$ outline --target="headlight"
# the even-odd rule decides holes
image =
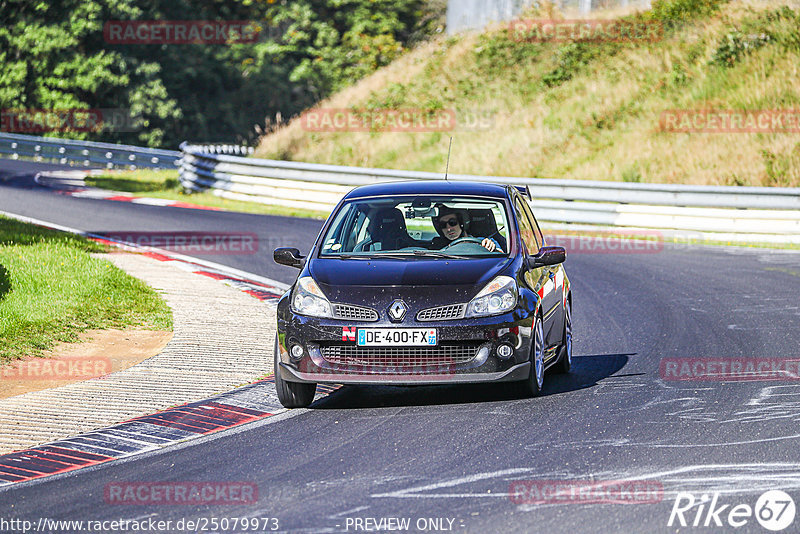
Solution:
[[[332,317],[332,313],[331,304],[311,277],[304,277],[299,279],[296,286],[291,300],[292,306],[292,311],[302,315],[317,317],[324,317],[328,318]]]
[[[476,317],[496,315],[513,310],[516,305],[517,299],[517,287],[514,279],[507,276],[498,276],[483,288],[479,294],[469,303],[467,308],[466,317]]]

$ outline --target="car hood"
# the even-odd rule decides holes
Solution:
[[[428,259],[400,260],[383,259],[377,260],[358,260],[316,259],[309,264],[308,271],[329,299],[335,302],[354,302],[361,299],[366,303],[378,304],[386,299],[417,294],[426,295],[425,301],[460,302],[469,300],[482,287],[505,269],[514,259],[504,257],[463,260]],[[421,286],[428,286],[428,290],[418,291]]]
[[[309,266],[309,271],[317,283],[332,286],[395,286],[420,285],[431,286],[454,285],[473,285],[490,281],[500,271],[512,261],[509,257],[462,260],[430,259],[398,260],[391,259],[363,260],[315,259]]]

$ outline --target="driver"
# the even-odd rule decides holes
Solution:
[[[439,249],[444,248],[456,240],[461,238],[472,237],[466,232],[462,212],[443,204],[437,204],[438,211],[438,215],[432,218],[435,227],[440,236],[433,239],[431,244],[432,248]],[[487,237],[482,240],[481,245],[491,252],[504,252],[499,244],[494,240]]]

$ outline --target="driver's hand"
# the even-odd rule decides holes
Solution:
[[[488,238],[485,238],[481,243],[481,245],[489,251],[494,252],[496,248],[495,242]]]

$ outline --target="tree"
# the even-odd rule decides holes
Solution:
[[[62,110],[119,109],[128,110],[144,124],[152,118],[164,119],[178,117],[180,113],[175,101],[169,97],[159,77],[160,67],[158,63],[139,60],[105,48],[102,41],[103,21],[115,18],[136,18],[142,11],[122,0],[67,0],[57,3],[23,0],[1,0],[0,12],[5,23],[0,30],[0,109],[7,110]],[[149,145],[159,145],[163,138],[163,131],[156,129],[144,129],[136,135],[137,140]],[[100,133],[78,129],[53,132],[61,136],[84,139],[99,137]],[[104,132],[106,136],[114,137],[114,132]]]
[[[410,42],[431,30],[443,11],[443,0],[64,0],[51,3],[43,0],[0,0],[0,13],[5,23],[0,29],[0,109],[51,110],[76,109],[124,109],[134,120],[127,128],[98,131],[52,131],[50,135],[174,148],[183,140],[206,142],[249,142],[257,138],[265,121],[279,113],[288,117],[395,59]],[[103,30],[105,22],[124,20],[179,20],[250,21],[262,30],[260,39],[251,43],[200,44],[116,44],[105,41]]]

